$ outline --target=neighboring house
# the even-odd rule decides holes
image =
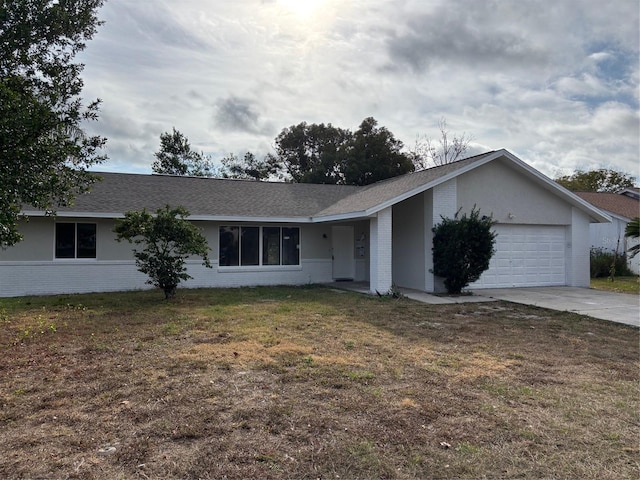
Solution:
[[[589,224],[610,221],[608,216],[537,171],[504,149],[362,187],[265,182],[153,175],[102,173],[103,181],[94,185],[91,193],[78,197],[74,206],[59,209],[56,217],[45,216],[41,211],[24,211],[31,219],[21,225],[24,242],[0,252],[0,296],[122,290],[148,288],[146,276],[136,270],[131,244],[116,242],[112,228],[125,211],[146,209],[154,212],[165,205],[184,206],[210,243],[213,269],[206,269],[196,259],[187,264],[192,279],[185,283],[189,287],[225,287],[258,285],[324,283],[340,280],[368,281],[372,292],[387,293],[393,285],[430,292],[442,291],[442,282],[432,274],[432,227],[444,217],[453,217],[457,211],[470,212],[474,206],[497,221],[497,250],[488,269],[471,288],[527,286],[589,286]]]
[[[624,189],[617,193],[630,197],[640,201],[640,187],[630,187]]]
[[[627,188],[618,193],[584,192],[574,192],[580,197],[611,216],[613,222],[606,224],[592,224],[590,228],[590,240],[592,248],[600,248],[613,252],[624,253],[632,246],[638,243],[638,239],[630,239],[625,237],[626,226],[631,219],[640,216],[640,188]],[[640,254],[635,257],[628,259],[629,268],[636,274],[640,274]]]

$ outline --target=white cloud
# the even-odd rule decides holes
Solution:
[[[280,129],[303,121],[329,123],[354,130],[366,116],[373,116],[409,146],[418,134],[435,134],[438,120],[445,116],[452,131],[473,134],[476,148],[507,148],[547,174],[593,166],[611,166],[638,174],[639,15],[637,2],[578,0],[553,3],[529,0],[510,2],[391,0],[318,1],[308,13],[298,12],[285,2],[274,0],[186,0],[182,2],[109,0],[100,13],[106,21],[81,57],[85,64],[85,97],[104,99],[101,120],[90,128],[109,137],[109,163],[103,168],[140,171],[150,167],[161,133],[175,127],[189,138],[193,146],[217,157],[232,152],[266,153]]]

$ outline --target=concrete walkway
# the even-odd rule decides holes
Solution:
[[[602,291],[588,288],[568,287],[528,287],[523,288],[483,289],[473,290],[473,295],[464,295],[455,297],[434,295],[416,290],[400,289],[401,293],[407,297],[420,302],[432,304],[443,304],[481,302],[486,302],[500,300],[546,308],[554,310],[572,312],[614,322],[640,327],[640,297],[636,295]],[[338,282],[329,285],[335,288],[354,291],[366,294],[370,293],[368,283],[354,282]]]

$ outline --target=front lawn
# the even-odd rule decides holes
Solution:
[[[371,297],[319,287],[181,290],[167,303],[157,291],[0,300],[0,478],[127,478],[296,479],[555,478],[612,479],[639,478],[640,374],[638,329],[573,314],[500,302],[429,306],[409,300]]]

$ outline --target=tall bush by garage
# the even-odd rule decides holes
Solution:
[[[469,215],[465,214],[460,215],[461,209],[455,214],[454,219],[442,217],[442,221],[433,228],[433,262],[434,266],[431,271],[437,276],[444,278],[444,284],[449,294],[459,294],[465,287],[479,279],[482,273],[488,269],[490,260],[495,252],[494,248],[496,235],[491,229],[496,222],[490,217],[480,215],[480,211],[474,206]]]

